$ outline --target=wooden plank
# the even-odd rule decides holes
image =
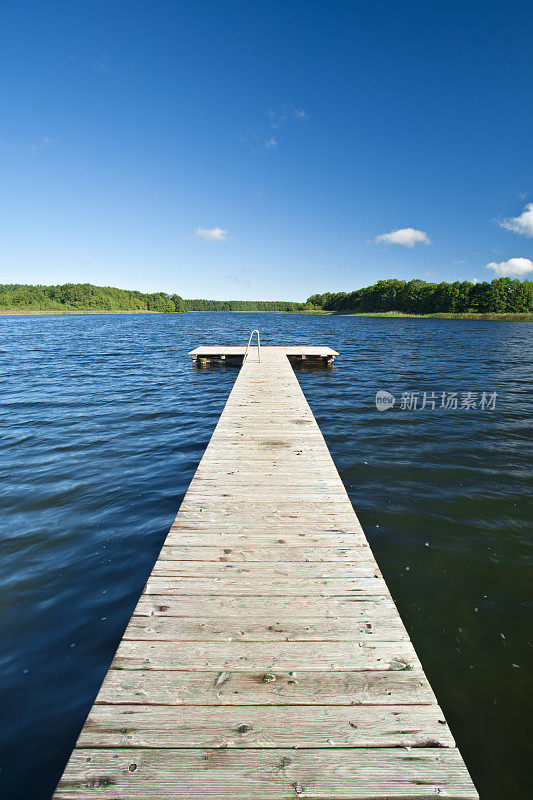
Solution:
[[[260,618],[230,619],[223,618],[215,619],[192,617],[168,617],[163,614],[151,617],[149,621],[142,615],[134,614],[123,636],[124,640],[185,641],[334,641],[399,641],[408,639],[408,635],[398,615],[387,618],[371,619],[363,616],[361,620],[349,619],[336,620],[331,618],[293,619]]]
[[[263,595],[268,597],[273,595],[288,596],[294,595],[303,596],[334,596],[352,594],[356,596],[388,596],[388,590],[384,581],[381,577],[361,578],[300,579],[296,582],[294,578],[285,578],[271,579],[262,583],[249,577],[199,578],[176,578],[162,577],[152,574],[146,585],[146,594],[182,594],[203,596],[207,594],[242,596],[250,595],[255,596]]]
[[[192,747],[265,748],[304,747],[318,748],[345,747],[454,747],[454,740],[438,707],[434,705],[297,707],[283,706],[211,706],[207,715],[203,706],[182,706],[176,714],[171,706],[145,705],[113,705],[99,704],[93,706],[79,739],[79,747],[124,747],[183,748]]]
[[[411,643],[407,641],[393,642],[300,642],[190,642],[140,641],[122,640],[112,665],[116,668],[127,669],[139,669],[247,671],[253,669],[265,672],[280,670],[294,671],[330,669],[340,671],[365,670],[393,670],[419,668],[419,663]]]
[[[82,748],[74,752],[69,772],[61,782],[55,796],[59,800],[79,800],[86,797],[100,798],[108,796],[114,800],[192,800],[286,800],[300,797],[309,800],[432,800],[439,797],[455,800],[476,800],[478,797],[456,748],[406,750],[402,748],[337,750],[331,749],[305,750],[284,749],[272,750],[191,749],[184,750],[124,749],[105,750]]]
[[[161,615],[190,617],[195,616],[198,620],[224,618],[229,620],[236,618],[243,623],[247,620],[260,617],[265,614],[265,601],[263,596],[204,596],[200,605],[197,596],[177,595],[150,595],[144,592],[134,612],[136,616],[157,616]],[[313,597],[311,606],[309,598],[300,596],[282,597],[269,597],[267,606],[271,621],[282,619],[298,622],[312,611],[314,615],[331,619],[346,618],[376,621],[384,617],[389,618],[395,617],[399,620],[394,604],[389,596],[367,598],[349,597]]]
[[[286,540],[281,543],[277,542],[274,550],[253,545],[239,546],[239,544],[228,547],[226,542],[217,546],[207,545],[189,545],[185,544],[173,545],[168,544],[163,547],[160,554],[160,559],[173,561],[179,559],[197,562],[215,561],[239,563],[269,562],[273,560],[277,563],[306,562],[319,563],[323,562],[359,563],[365,559],[359,551],[360,547],[369,547],[363,542],[350,547],[334,547],[330,545],[325,553],[315,547],[309,546],[287,546]]]
[[[229,507],[237,513],[249,513],[250,509],[263,509],[270,510],[274,500],[278,511],[305,510],[304,517],[308,515],[314,518],[317,513],[321,517],[346,513],[351,520],[350,507],[346,498],[327,492],[323,492],[323,496],[317,498],[316,494],[306,496],[299,492],[292,495],[288,492],[284,494],[283,498],[276,497],[274,492],[265,492],[261,498],[243,497],[236,492],[232,492],[228,489],[222,496],[204,494],[199,490],[189,495],[183,502],[181,508],[183,512],[198,512],[215,511]],[[328,507],[324,509],[325,502]]]
[[[356,563],[336,562],[290,562],[286,563],[272,562],[258,562],[254,563],[209,561],[176,560],[165,558],[163,552],[155,564],[152,576],[161,576],[187,578],[219,578],[225,580],[232,577],[244,578],[251,577],[256,581],[265,582],[275,581],[279,579],[289,579],[293,581],[308,580],[317,580],[333,578],[372,578],[378,576],[379,570],[373,558],[361,559]]]
[[[281,347],[267,347],[269,353],[275,352],[276,354],[295,355],[338,356],[338,352],[329,347],[300,346]],[[204,354],[211,355],[215,354],[240,355],[244,356],[246,350],[246,346],[236,346],[202,345],[189,352],[189,355],[199,355]],[[250,359],[255,358],[257,350],[257,345],[250,345]],[[264,354],[266,348],[261,348],[261,352]]]
[[[349,514],[337,515],[333,512],[322,511],[318,509],[316,513],[310,510],[299,515],[296,505],[270,509],[258,505],[247,510],[243,508],[233,514],[231,507],[201,511],[179,511],[182,515],[182,522],[202,521],[206,525],[219,522],[227,525],[230,520],[234,521],[237,526],[249,524],[251,514],[261,515],[270,514],[269,523],[266,528],[271,527],[274,522],[285,526],[291,522],[300,529],[306,522],[315,528],[322,524],[349,524],[351,519]]]
[[[171,544],[181,543],[182,539],[177,542],[175,537],[200,534],[205,544],[210,544],[210,536],[222,535],[227,537],[228,546],[237,541],[247,540],[249,544],[259,545],[273,541],[284,540],[289,546],[293,543],[312,543],[319,547],[339,546],[362,543],[362,529],[356,524],[343,524],[332,522],[300,522],[293,520],[284,523],[269,519],[263,519],[253,528],[250,524],[250,518],[246,523],[230,525],[226,522],[210,522],[208,526],[203,520],[185,522],[180,518],[171,528],[166,543]],[[195,543],[200,544],[200,537],[195,535]]]
[[[253,548],[260,550],[265,554],[265,560],[271,560],[270,549],[275,548],[275,559],[291,560],[293,548],[304,547],[311,550],[313,556],[312,560],[337,560],[328,557],[328,553],[333,556],[335,548],[370,548],[362,533],[342,533],[330,531],[316,533],[291,530],[264,531],[262,525],[261,530],[252,533],[249,528],[245,531],[237,529],[227,532],[227,526],[210,527],[202,529],[199,525],[187,526],[175,525],[170,531],[163,546],[206,548],[212,546],[239,550]],[[358,560],[356,553],[353,561]]]
[[[313,510],[317,504],[330,503],[335,507],[339,504],[344,504],[345,509],[350,511],[346,504],[346,498],[339,492],[335,492],[324,486],[320,493],[320,499],[317,499],[317,491],[306,491],[301,487],[287,487],[282,501],[276,495],[279,490],[275,486],[263,485],[263,493],[260,499],[242,497],[248,489],[255,494],[257,487],[250,481],[249,486],[244,480],[240,486],[225,484],[223,497],[214,488],[195,486],[193,491],[189,494],[184,510],[191,510],[198,507],[205,508],[216,506],[219,502],[234,503],[237,510],[240,504],[247,510],[251,505],[259,508],[261,504],[268,505],[274,501],[289,505],[298,504],[301,508],[304,504],[308,509]]]
[[[123,670],[112,668],[107,675],[96,702],[109,704],[204,705],[308,705],[409,705],[435,704],[435,698],[422,670],[370,671],[363,672],[299,671],[296,676],[287,672],[247,672],[139,670]]]

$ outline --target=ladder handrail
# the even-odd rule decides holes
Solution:
[[[256,333],[257,335],[258,360],[259,364],[261,362],[260,345],[260,339],[259,332],[256,328],[251,332],[248,343],[243,360],[243,364],[245,363],[248,355],[248,351],[252,340],[253,334]]]

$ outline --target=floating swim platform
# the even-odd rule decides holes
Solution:
[[[292,346],[294,347],[269,347],[268,350],[284,355],[291,361],[301,361],[320,362],[332,364],[338,352],[328,347]],[[194,362],[232,361],[242,363],[247,347],[203,346],[196,348],[189,352]],[[249,358],[254,360],[258,351],[256,345],[249,348]],[[261,347],[261,354],[265,348]]]

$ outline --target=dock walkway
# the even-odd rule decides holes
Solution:
[[[316,422],[283,349],[263,347],[259,364],[253,351],[244,364],[155,565],[54,796],[56,800],[110,798],[114,800],[356,800],[445,798],[472,799],[478,796],[375,561]]]

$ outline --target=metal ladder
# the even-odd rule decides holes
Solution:
[[[258,334],[257,335],[257,340],[258,360],[259,364],[261,362],[260,345],[260,339],[259,332],[256,328],[251,332],[248,343],[243,360],[243,365],[247,359],[250,346],[254,333]]]

